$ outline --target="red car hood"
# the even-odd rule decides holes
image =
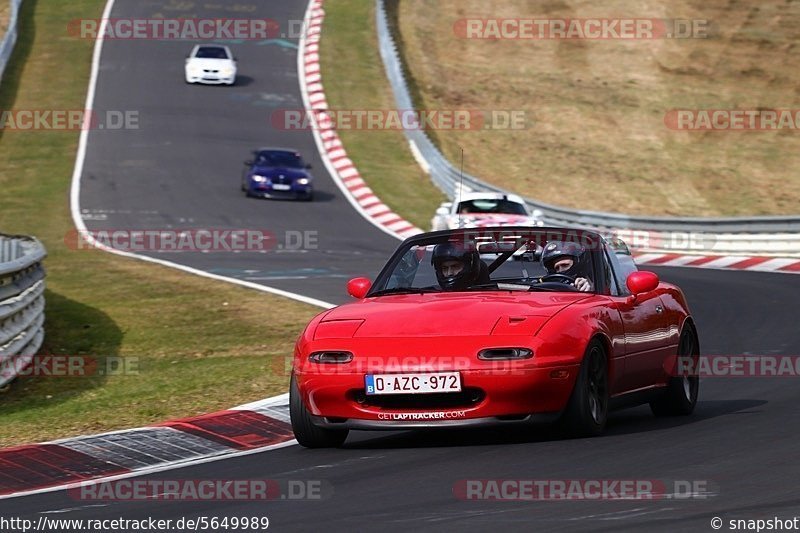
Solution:
[[[484,292],[480,293],[439,293],[416,295],[394,295],[371,298],[335,308],[323,318],[315,333],[315,339],[330,338],[398,337],[419,336],[458,336],[499,334],[510,335],[533,335],[551,317],[569,305],[591,296],[585,293],[517,292]]]

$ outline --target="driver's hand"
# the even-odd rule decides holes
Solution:
[[[593,289],[593,285],[591,281],[586,278],[577,277],[574,284],[577,289],[582,292],[591,292]]]

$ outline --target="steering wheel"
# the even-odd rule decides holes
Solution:
[[[575,280],[571,277],[564,274],[557,273],[553,273],[541,277],[541,282],[557,282],[565,284],[574,285]]]

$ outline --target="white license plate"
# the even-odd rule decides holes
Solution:
[[[439,373],[402,374],[377,374],[365,376],[366,395],[391,394],[417,394],[451,392],[461,392],[461,382],[459,372],[441,372]]]
[[[289,190],[291,189],[291,185],[285,184],[274,184],[273,187],[274,190],[278,190],[282,191]]]

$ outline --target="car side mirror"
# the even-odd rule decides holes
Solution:
[[[245,162],[244,160],[244,164],[250,166],[254,164],[254,161],[250,160],[246,160]]]
[[[314,167],[310,164],[307,164],[306,163],[305,168],[310,170],[311,169]]]
[[[659,281],[657,274],[649,271],[637,271],[630,273],[626,280],[626,284],[628,288],[634,296],[649,292],[654,290],[658,287]]]
[[[349,280],[347,284],[347,290],[350,295],[355,298],[359,299],[363,299],[371,288],[371,281],[367,278],[362,277]]]
[[[449,210],[445,207],[438,207],[436,211],[436,215],[443,216],[445,216],[449,214]]]

